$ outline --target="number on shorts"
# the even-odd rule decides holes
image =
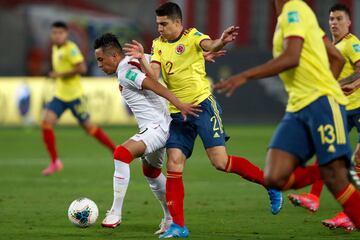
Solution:
[[[323,145],[324,144],[333,144],[336,139],[335,131],[333,126],[329,124],[325,125],[319,125],[321,126],[317,129],[320,134],[321,140]]]
[[[215,116],[212,116],[210,120],[212,123],[213,121],[213,131],[215,131],[219,130],[219,127],[217,126],[218,124],[217,125],[217,120]]]

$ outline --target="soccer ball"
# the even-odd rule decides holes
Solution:
[[[94,201],[88,198],[78,198],[71,203],[68,210],[68,219],[75,225],[79,227],[87,227],[90,225],[95,223],[97,219],[99,213],[98,208]]]

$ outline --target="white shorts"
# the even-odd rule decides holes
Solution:
[[[146,127],[146,129],[130,138],[135,141],[142,141],[146,144],[146,149],[142,158],[143,161],[147,161],[151,166],[158,168],[162,168],[162,163],[165,158],[165,145],[168,138],[168,132],[163,130],[158,124],[151,124]]]

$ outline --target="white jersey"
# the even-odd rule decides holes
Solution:
[[[171,118],[167,109],[167,104],[165,99],[151,91],[142,89],[142,82],[146,77],[140,68],[140,64],[137,59],[132,58],[128,56],[126,56],[119,64],[117,70],[117,74],[121,91],[121,94],[124,100],[132,111],[138,124],[140,131],[144,131],[151,124],[159,125],[163,130],[167,132],[170,124]],[[148,60],[150,59],[150,55],[145,55]]]

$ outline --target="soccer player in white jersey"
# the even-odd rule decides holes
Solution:
[[[166,99],[180,109],[184,117],[191,115],[197,116],[197,112],[201,111],[197,106],[180,102],[173,94],[158,82],[150,79],[142,72],[138,61],[123,54],[122,48],[114,34],[107,33],[95,40],[94,48],[98,66],[107,74],[112,74],[117,73],[121,95],[134,114],[138,124],[140,131],[115,149],[114,156],[115,171],[113,180],[114,196],[113,204],[102,223],[103,227],[115,228],[121,223],[122,209],[123,202],[130,178],[130,171],[129,164],[136,158],[141,157],[142,161],[143,172],[154,194],[159,201],[164,212],[164,217],[160,224],[160,229],[154,233],[159,234],[167,230],[168,226],[172,223],[172,219],[166,204],[165,193],[165,185],[166,177],[161,173],[162,164],[165,154],[164,146],[168,137],[169,126],[171,119],[167,110],[165,99]]]

